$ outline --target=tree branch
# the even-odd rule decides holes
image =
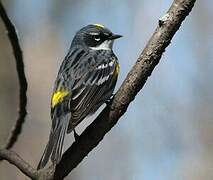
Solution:
[[[158,63],[163,53],[174,35],[179,28],[182,22],[192,9],[196,0],[174,0],[172,5],[166,14],[159,21],[159,23],[154,33],[147,44],[145,48],[139,57],[136,63],[132,69],[128,74],[125,80],[119,89],[114,98],[111,104],[106,106],[105,108],[89,127],[83,132],[77,141],[73,143],[69,149],[64,153],[61,161],[56,168],[54,179],[62,179],[70,173],[84,158],[93,148],[97,146],[99,142],[103,139],[104,135],[116,124],[119,119],[126,111],[129,105],[134,99],[137,94],[142,88],[155,67]]]
[[[2,149],[0,149],[0,157],[12,164],[16,166],[21,171],[26,175],[32,179],[38,179],[38,171],[37,171],[34,169],[18,155],[14,152],[10,150]]]
[[[0,16],[2,19],[4,23],[7,30],[8,35],[10,42],[12,46],[13,52],[15,57],[17,74],[18,74],[18,78],[20,87],[19,92],[19,115],[15,124],[12,129],[9,137],[7,142],[5,146],[6,149],[8,149],[12,147],[16,141],[18,137],[21,132],[23,123],[24,123],[27,112],[26,113],[27,97],[26,93],[27,91],[27,81],[25,75],[24,68],[23,57],[21,48],[19,44],[18,35],[17,37],[16,31],[14,26],[10,20],[3,6],[1,0],[0,3]]]

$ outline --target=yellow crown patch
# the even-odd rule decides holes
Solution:
[[[101,28],[104,28],[104,25],[100,24],[92,24],[94,25]]]

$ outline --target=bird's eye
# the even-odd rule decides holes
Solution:
[[[101,39],[99,35],[94,35],[93,37],[96,42],[97,40],[97,42],[101,40],[99,39]]]

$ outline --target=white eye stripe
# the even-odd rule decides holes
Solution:
[[[92,32],[88,34],[92,35],[99,35],[99,33],[94,32]]]
[[[105,36],[110,36],[110,34],[108,33],[104,33]]]

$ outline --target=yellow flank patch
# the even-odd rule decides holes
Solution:
[[[104,28],[104,25],[100,24],[92,24],[94,25],[101,28]]]
[[[114,73],[113,74],[113,78],[117,78],[117,77],[119,73],[120,67],[118,63],[117,63],[115,67]]]
[[[54,92],[52,96],[52,100],[51,103],[52,109],[54,107],[59,103],[63,101],[64,97],[66,97],[69,93],[69,92],[64,90],[61,90]]]
[[[120,68],[119,64],[116,64],[115,71],[116,75],[119,74]]]

